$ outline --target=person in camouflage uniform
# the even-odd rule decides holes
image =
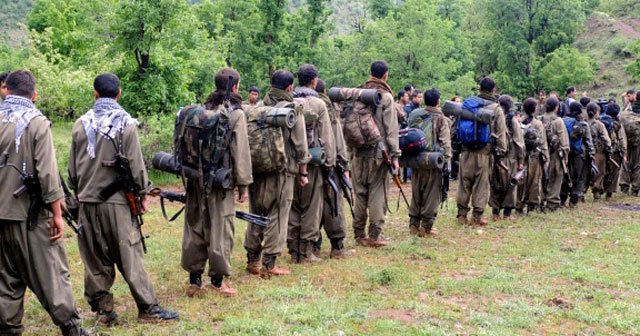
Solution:
[[[591,187],[594,199],[597,200],[601,198],[602,193],[604,193],[604,182],[609,161],[612,157],[612,146],[609,134],[604,124],[599,120],[600,108],[597,103],[589,103],[586,108],[589,117],[588,121],[592,135],[595,152],[594,160],[599,172],[598,176],[593,176],[591,180]]]
[[[330,192],[326,192],[325,188],[323,209],[321,223],[321,227],[323,227],[331,245],[330,258],[343,258],[353,256],[354,252],[345,248],[344,243],[346,236],[346,215],[344,209],[344,203],[345,199],[342,193],[338,192],[336,196]],[[331,101],[327,93],[324,81],[318,80],[316,90],[326,106],[331,123],[333,133],[335,138],[336,158],[336,165],[341,164],[345,169],[344,173],[347,180],[350,180],[348,154],[346,144],[344,140],[339,113],[335,106]],[[331,206],[335,203],[334,197],[337,198],[338,211],[337,215],[332,214]],[[314,248],[319,254],[322,240],[321,238],[314,243]],[[338,174],[337,168],[335,173]]]
[[[494,157],[504,157],[508,150],[508,144],[505,117],[504,113],[495,96],[496,92],[496,83],[491,77],[485,77],[480,82],[480,91],[478,96],[489,103],[484,108],[494,111],[494,117],[491,125],[491,136],[494,141],[480,149],[474,150],[463,146],[460,159],[459,185],[456,198],[458,211],[457,216],[458,222],[464,225],[468,224],[467,214],[472,210],[469,206],[470,200],[473,208],[471,225],[485,225],[489,222],[483,218],[484,211],[489,199],[490,189],[490,176]]]
[[[607,128],[612,146],[612,160],[616,162],[616,166],[612,162],[607,162],[606,174],[604,180],[604,190],[606,194],[606,198],[609,200],[618,189],[618,182],[627,157],[627,141],[626,134],[619,119],[620,113],[620,107],[615,103],[610,103],[606,111],[606,115],[611,119],[611,126]]]
[[[3,188],[0,199],[0,335],[19,335],[23,333],[24,300],[26,289],[30,289],[64,335],[87,335],[80,328],[81,322],[74,300],[63,236],[64,226],[61,207],[64,197],[56,161],[50,122],[34,105],[37,95],[34,76],[29,71],[19,70],[10,74],[6,79],[7,97],[0,105],[0,147],[4,153],[0,161],[0,178]],[[13,193],[23,187],[22,174],[33,174],[42,191],[35,200],[29,192],[23,192],[14,198]],[[40,201],[44,206],[30,210],[31,201]]]
[[[410,125],[416,118],[421,118],[421,114],[426,113],[432,118],[433,136],[434,147],[439,148],[442,152],[444,156],[444,169],[413,169],[412,192],[411,205],[409,209],[410,225],[410,234],[422,237],[438,235],[433,228],[438,212],[438,208],[442,201],[442,192],[443,174],[450,172],[450,163],[452,158],[450,129],[451,129],[450,121],[442,112],[440,108],[440,92],[435,89],[429,89],[424,93],[425,109],[418,109],[413,111],[409,117]]]
[[[276,267],[276,260],[281,254],[286,244],[290,212],[293,200],[294,184],[298,183],[302,188],[309,183],[309,174],[307,170],[307,165],[311,159],[308,149],[304,117],[298,113],[294,127],[290,129],[282,128],[285,141],[285,149],[288,159],[286,167],[283,171],[271,174],[255,174],[254,182],[250,188],[250,212],[270,217],[270,221],[265,229],[251,224],[247,229],[244,244],[247,255],[247,272],[266,278],[291,274],[288,269],[281,267]],[[292,94],[294,78],[292,73],[286,70],[276,70],[271,77],[271,88],[266,94],[263,101],[265,106],[275,106],[283,102],[293,102]]]
[[[302,105],[306,127],[307,141],[310,150],[314,148],[323,150],[326,155],[326,162],[317,162],[311,161],[308,167],[309,184],[303,187],[298,185],[294,187],[294,196],[289,221],[287,242],[289,253],[295,263],[309,262],[316,262],[322,260],[313,254],[313,245],[320,237],[320,224],[323,210],[324,196],[324,190],[323,171],[333,171],[336,163],[336,148],[333,130],[326,104],[319,96],[315,90],[318,79],[318,69],[312,64],[303,64],[298,70],[297,75],[299,86],[293,90],[294,103]]]
[[[524,208],[527,207],[527,213],[531,212],[542,205],[543,195],[543,184],[547,184],[543,179],[543,173],[548,171],[549,154],[546,135],[542,122],[535,117],[539,110],[536,107],[540,105],[535,99],[529,98],[523,102],[523,110],[525,114],[522,120],[523,136],[525,143],[525,164],[527,171],[526,178],[523,185],[518,188],[519,212],[524,212]]]
[[[502,162],[499,164],[494,162],[491,177],[491,190],[489,204],[492,208],[492,217],[494,221],[500,220],[500,213],[503,208],[504,219],[510,219],[513,209],[517,206],[518,185],[511,184],[511,178],[524,168],[525,145],[519,118],[513,109],[514,105],[512,97],[504,95],[499,97],[498,101],[502,109],[505,113],[507,136],[509,143],[508,150],[504,158],[498,159]],[[505,171],[504,167],[508,168]]]
[[[235,296],[238,291],[223,279],[232,273],[231,258],[235,232],[234,217],[235,213],[234,190],[237,189],[237,201],[243,203],[247,201],[249,187],[253,182],[246,116],[241,106],[242,100],[239,94],[240,74],[230,67],[219,70],[215,77],[215,90],[207,99],[205,106],[206,110],[225,114],[229,121],[228,132],[232,132],[225,154],[233,180],[234,189],[212,189],[207,194],[199,180],[187,179],[186,192],[185,218],[181,264],[183,269],[189,273],[189,285],[186,295],[190,297],[201,295],[205,290],[211,290],[223,296]],[[211,284],[203,287],[201,278],[208,260]],[[225,106],[227,86],[232,79],[229,106]]]
[[[563,119],[568,134],[570,138],[570,150],[568,159],[569,165],[569,178],[564,179],[560,195],[561,204],[565,204],[566,200],[569,199],[569,207],[575,207],[584,195],[584,192],[590,168],[590,163],[594,161],[595,150],[592,139],[590,128],[588,124],[580,119],[583,112],[582,105],[577,102],[572,102],[569,106],[569,113]],[[580,147],[576,146],[580,142],[582,143]],[[572,130],[568,128],[573,124]]]
[[[389,177],[388,168],[383,158],[380,146],[376,147],[350,148],[352,167],[353,185],[355,197],[353,228],[356,241],[359,245],[367,247],[379,247],[388,245],[388,241],[382,236],[382,230],[386,219],[387,203],[387,193],[389,189]],[[371,77],[360,87],[364,89],[376,89],[382,94],[381,105],[373,115],[377,127],[380,131],[382,138],[381,142],[387,152],[393,166],[394,172],[398,172],[399,167],[398,160],[400,154],[398,134],[398,119],[394,105],[392,89],[387,83],[389,72],[388,64],[383,61],[376,61],[371,66]],[[369,229],[367,234],[366,230],[367,219],[369,219]]]
[[[627,137],[627,170],[629,179],[628,190],[632,196],[640,196],[640,91],[636,93],[635,101],[631,102],[631,110],[628,109],[621,113],[621,122],[624,128],[624,131]],[[621,186],[623,192],[625,192],[625,185]]]
[[[541,121],[544,126],[548,146],[549,154],[548,183],[546,183],[545,202],[545,209],[549,211],[554,211],[559,209],[561,200],[560,195],[565,174],[568,174],[569,136],[563,121],[557,114],[562,102],[552,96],[545,101],[546,112]]]

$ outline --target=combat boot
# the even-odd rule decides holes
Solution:
[[[416,226],[412,225],[410,225],[410,235],[415,236],[419,236],[420,229]]]
[[[352,250],[347,250],[344,246],[343,242],[344,238],[339,238],[341,239],[330,239],[331,245],[330,258],[333,259],[341,259],[350,257],[354,255],[356,251]]]
[[[141,323],[158,323],[171,322],[175,321],[179,319],[179,315],[175,312],[170,311],[163,308],[159,304],[154,304],[145,309],[139,311],[138,320]]]
[[[389,241],[385,239],[381,236],[377,237],[379,238],[373,239],[370,238],[369,245],[370,247],[374,247],[375,248],[387,246],[389,243]]]
[[[102,325],[105,326],[110,327],[118,324],[119,322],[119,317],[117,313],[113,311],[101,311],[97,313],[97,322]]]
[[[246,270],[249,273],[253,275],[258,275],[260,274],[261,266],[260,261],[252,261],[247,263]]]
[[[304,252],[301,256],[301,263],[315,263],[323,261],[323,259],[316,256],[313,252],[313,243],[304,241],[306,242],[302,243],[301,242],[301,247]]]
[[[202,287],[202,283],[201,274],[199,273],[190,273],[189,278],[189,285],[186,291],[186,294],[189,298],[202,296],[204,293],[204,288]]]
[[[462,225],[468,225],[467,217],[465,216],[457,216],[458,223]]]
[[[472,225],[477,226],[485,226],[489,223],[488,222],[485,218],[475,218],[475,216],[472,220]]]
[[[371,242],[371,240],[367,237],[359,237],[355,239],[356,243],[357,244],[364,247],[369,247]]]

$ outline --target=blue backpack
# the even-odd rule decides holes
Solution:
[[[570,151],[576,154],[582,154],[582,147],[583,141],[581,136],[575,136],[574,127],[576,126],[577,120],[574,118],[568,117],[564,117],[563,120],[569,136],[570,147]]]
[[[606,129],[607,129],[609,135],[611,136],[613,133],[615,129],[614,119],[609,115],[605,114],[604,114],[600,116],[600,121],[604,124]]]
[[[490,125],[486,124],[482,124],[472,120],[468,120],[460,118],[458,121],[457,134],[458,139],[462,145],[472,150],[477,150],[485,147],[491,141],[491,132]],[[485,101],[481,98],[474,96],[472,96],[465,99],[462,107],[467,110],[477,115],[479,109],[485,107]]]

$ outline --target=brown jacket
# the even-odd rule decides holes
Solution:
[[[569,151],[569,136],[564,123],[562,119],[553,112],[548,112],[542,117],[542,121],[547,137],[547,141],[550,158],[554,155],[557,155],[561,151],[565,161],[568,157]]]
[[[33,119],[21,138],[21,144],[17,153],[15,142],[15,124],[0,122],[0,151],[7,153],[0,157],[0,163],[5,163],[14,165],[28,174],[37,173],[42,190],[42,198],[45,204],[49,204],[63,198],[64,194],[61,186],[49,120],[42,115]],[[2,191],[0,195],[0,220],[19,221],[25,221],[28,217],[28,212],[30,201],[28,194],[24,192],[17,200],[13,196],[13,192],[23,186],[20,176],[13,168],[0,168],[0,181],[2,181]],[[40,218],[51,218],[51,213],[43,208],[40,212]]]
[[[588,122],[590,126],[592,134],[592,138],[595,149],[597,154],[603,154],[607,153],[611,154],[612,146],[611,139],[605,126],[602,122],[594,118],[589,120]]]
[[[307,96],[303,98],[294,98],[294,102],[297,102],[303,105],[304,109],[308,109],[312,111],[313,114],[317,115],[317,120],[315,123],[315,127],[314,131],[317,138],[323,146],[326,154],[326,161],[325,165],[330,167],[335,166],[336,160],[336,143],[335,138],[326,104],[323,100],[318,97],[312,96]]]
[[[348,160],[347,146],[344,140],[344,136],[342,130],[342,125],[340,120],[339,113],[335,106],[331,101],[327,94],[321,93],[319,95],[325,104],[327,108],[328,115],[331,123],[335,141],[335,147],[337,156],[340,156],[342,160]]]
[[[535,128],[540,137],[539,154],[544,162],[548,162],[549,156],[549,151],[548,147],[546,134],[544,126],[542,122],[536,118],[532,118],[530,125],[530,127]],[[530,154],[536,155],[534,152]],[[523,134],[524,137],[524,131]]]

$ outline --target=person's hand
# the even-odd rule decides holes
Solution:
[[[351,180],[350,173],[349,171],[344,171],[344,175],[347,180]]]
[[[299,179],[299,183],[301,187],[304,187],[308,185],[309,181],[309,180],[308,176],[306,176],[300,175]]]
[[[142,212],[145,213],[147,212],[149,208],[148,206],[148,202],[147,198],[143,196],[141,202],[142,208]]]
[[[248,197],[249,197],[247,192],[245,191],[243,192],[239,192],[238,195],[237,201],[240,203],[244,203],[248,201]]]
[[[58,216],[54,216],[50,221],[49,226],[50,224],[50,239],[51,241],[55,241],[59,239],[63,236],[64,228],[64,222],[61,216],[59,214]]]
[[[394,171],[397,175],[398,174],[400,170],[399,169],[399,164],[397,159],[394,159],[393,162]]]
[[[523,164],[519,164],[518,166],[518,170],[523,170],[525,167],[525,165]]]

